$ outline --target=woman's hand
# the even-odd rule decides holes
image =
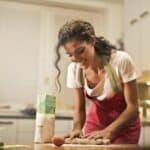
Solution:
[[[70,135],[71,140],[72,139],[76,137],[80,137],[80,139],[83,135],[82,131],[80,130],[76,130],[78,129],[74,130],[73,130]]]
[[[63,135],[64,138],[68,138],[72,139],[77,137],[81,138],[83,135],[83,134],[81,130],[76,130],[78,129],[74,130],[69,134],[67,134]]]
[[[84,136],[85,138],[94,139],[100,139],[98,138],[106,139],[110,139],[111,140],[114,136],[114,132],[106,128],[105,129],[91,132],[92,133],[89,133]]]
[[[76,137],[81,137],[82,132],[80,130],[77,130],[73,131],[70,135],[71,140],[72,139]]]

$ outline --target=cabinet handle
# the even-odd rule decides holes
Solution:
[[[15,123],[12,121],[0,121],[0,125],[10,125]]]
[[[138,22],[138,19],[136,17],[134,20],[133,18],[130,22],[131,25],[136,24],[134,23]]]
[[[149,11],[144,11],[144,12],[140,14],[140,18],[143,18],[149,15]]]

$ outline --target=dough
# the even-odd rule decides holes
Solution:
[[[65,140],[65,144],[77,144],[92,145],[103,145],[110,144],[110,140],[108,139],[98,139],[94,140],[96,139],[81,138],[77,138],[69,139],[71,138],[66,138]]]

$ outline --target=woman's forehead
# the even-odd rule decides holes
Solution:
[[[78,48],[84,44],[86,42],[81,41],[83,42],[75,40],[70,40],[72,41],[67,42],[64,46],[66,50],[71,50],[72,49],[73,50]]]

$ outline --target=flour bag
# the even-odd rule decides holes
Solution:
[[[35,135],[34,142],[37,143],[45,143],[50,142],[53,135],[54,135],[55,123],[55,112],[56,98],[57,97],[46,94],[40,94],[42,95],[38,95],[37,100],[37,105],[36,120],[35,131]]]

